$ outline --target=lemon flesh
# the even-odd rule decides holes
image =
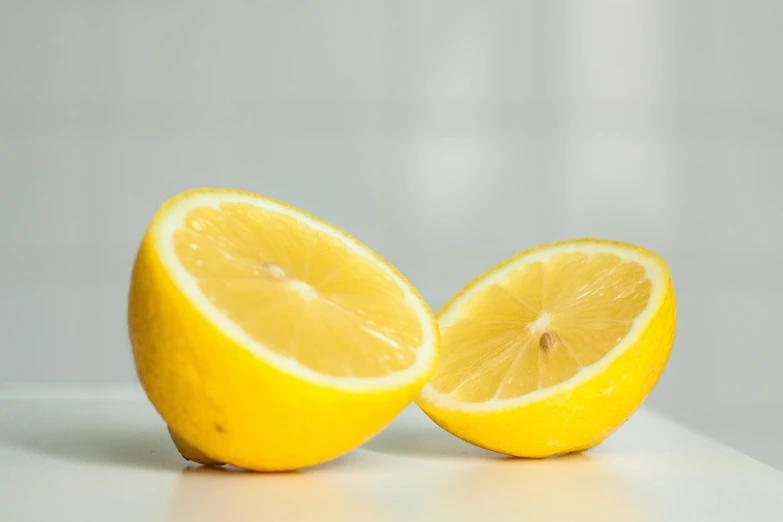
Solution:
[[[410,283],[377,254],[344,232],[300,210],[268,198],[240,191],[201,189],[184,193],[164,204],[153,219],[136,257],[129,298],[129,330],[138,376],[150,400],[169,425],[178,447],[199,462],[222,462],[256,470],[286,470],[317,464],[349,451],[382,429],[416,395],[435,367],[438,348],[438,329],[426,305]]]
[[[400,282],[378,270],[378,260],[358,255],[347,248],[341,238],[313,231],[311,225],[297,218],[250,203],[226,202],[214,207],[198,207],[186,213],[182,227],[175,231],[172,239],[175,255],[203,295],[230,321],[259,343],[278,355],[290,359],[319,374],[335,377],[380,377],[408,369],[416,359],[416,352],[423,339],[422,325],[416,311],[404,304],[405,292]]]
[[[579,240],[548,245],[524,252],[481,275],[454,298],[437,314],[442,336],[442,357],[434,375],[417,400],[431,417],[448,430],[481,446],[517,456],[540,457],[588,448],[605,439],[633,413],[654,386],[668,358],[674,339],[675,315],[674,293],[666,263],[653,253],[632,245],[596,240]]]

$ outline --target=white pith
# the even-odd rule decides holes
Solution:
[[[624,262],[635,262],[645,268],[647,278],[651,283],[651,292],[646,308],[633,320],[631,328],[623,339],[603,357],[591,365],[584,367],[569,379],[552,386],[538,389],[518,397],[503,399],[493,399],[482,402],[467,402],[459,400],[449,393],[440,393],[429,384],[425,385],[418,399],[439,409],[477,413],[498,411],[516,408],[545,399],[586,382],[607,369],[613,361],[632,345],[637,340],[662,304],[668,276],[660,261],[641,250],[609,243],[585,243],[557,244],[522,257],[502,268],[487,275],[452,303],[438,318],[439,327],[443,328],[450,325],[458,315],[460,310],[477,292],[503,279],[508,274],[521,266],[534,262],[545,262],[555,255],[563,253],[581,253],[589,255],[610,254],[617,256]],[[538,321],[547,322],[549,318],[541,317]]]
[[[155,231],[155,247],[163,264],[177,287],[202,314],[230,339],[281,371],[315,384],[348,391],[379,391],[398,388],[418,379],[427,371],[436,355],[437,334],[431,320],[431,315],[426,305],[412,288],[410,283],[401,278],[393,269],[368,247],[337,229],[293,208],[268,199],[245,194],[228,192],[224,193],[204,193],[181,199],[168,208]],[[322,374],[301,364],[295,359],[278,354],[251,337],[238,325],[218,310],[202,292],[196,279],[184,267],[176,254],[173,239],[174,233],[183,226],[188,213],[195,209],[209,207],[216,208],[225,203],[237,203],[250,204],[274,213],[278,213],[294,218],[313,230],[334,238],[355,254],[373,261],[376,267],[397,283],[404,293],[404,302],[417,314],[422,330],[422,340],[416,351],[416,358],[411,366],[401,371],[378,377],[336,377]],[[301,292],[307,293],[309,285],[302,283]]]

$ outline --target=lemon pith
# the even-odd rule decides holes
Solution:
[[[475,279],[437,313],[442,335],[441,360],[430,382],[416,400],[428,415],[447,430],[477,445],[516,456],[541,457],[589,448],[603,441],[636,410],[656,383],[668,359],[674,336],[676,312],[674,292],[666,263],[653,253],[632,245],[591,239],[550,244],[520,253]]]
[[[437,357],[438,330],[428,309],[411,284],[374,252],[347,234],[299,210],[269,198],[234,190],[199,189],[181,194],[163,205],[153,220],[136,257],[129,296],[129,330],[138,376],[152,403],[178,437],[212,460],[258,470],[294,469],[323,462],[352,449],[382,429],[415,396],[432,371]]]

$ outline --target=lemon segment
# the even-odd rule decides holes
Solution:
[[[296,208],[262,196],[234,190],[201,189],[185,192],[164,204],[153,219],[138,252],[131,281],[128,314],[129,332],[138,376],[150,400],[178,438],[177,446],[201,457],[197,460],[223,462],[255,470],[287,470],[317,464],[349,451],[382,429],[416,395],[433,371],[437,359],[439,334],[431,312],[411,284],[382,258],[350,235]]]
[[[200,207],[190,211],[172,238],[176,256],[212,305],[261,345],[320,374],[337,377],[377,377],[392,374],[410,367],[416,359],[416,352],[423,338],[419,317],[410,307],[404,306],[405,292],[398,282],[388,275],[378,272],[376,260],[357,255],[338,238],[313,232],[309,225],[294,217],[246,203],[223,203],[216,207]]]
[[[518,456],[544,456],[583,449],[599,443],[628,418],[652,389],[666,362],[673,343],[675,320],[674,293],[666,263],[650,252],[632,245],[598,240],[578,240],[543,246],[520,254],[478,277],[437,313],[442,337],[442,357],[433,377],[418,398],[418,403],[434,420],[453,433],[484,447]]]

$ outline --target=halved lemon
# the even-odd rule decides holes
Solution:
[[[660,257],[640,247],[609,241],[586,239],[549,244],[520,253],[479,276],[444,306],[437,315],[441,333],[441,358],[434,375],[416,401],[435,422],[452,433],[479,446],[515,456],[542,457],[587,449],[601,442],[628,419],[648,395],[664,369],[673,344],[676,318],[675,297],[668,267]]]
[[[381,430],[414,398],[433,371],[438,353],[438,331],[433,316],[413,286],[387,262],[369,248],[341,230],[287,204],[254,194],[233,190],[196,189],[167,201],[157,212],[143,240],[135,262],[129,296],[129,332],[138,376],[149,398],[169,426],[183,455],[205,463],[225,463],[256,470],[289,470],[317,464],[351,450]]]

